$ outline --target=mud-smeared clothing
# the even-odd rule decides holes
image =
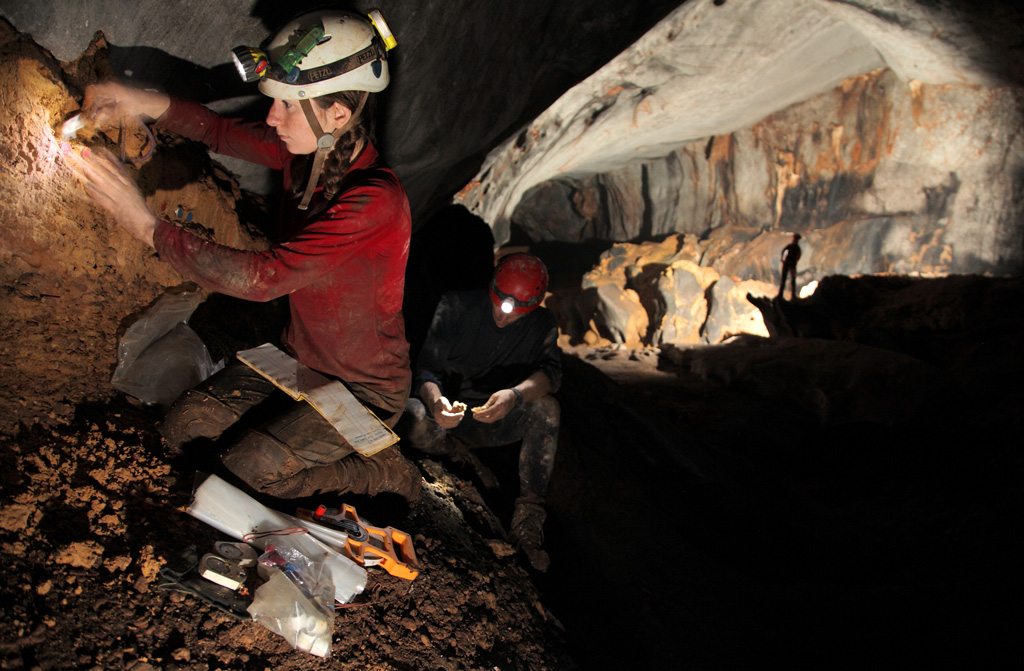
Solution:
[[[551,312],[544,308],[538,308],[503,328],[498,328],[492,316],[492,305],[488,292],[451,292],[442,296],[419,358],[413,388],[418,391],[426,381],[436,383],[448,400],[464,402],[470,406],[483,404],[494,392],[515,386],[537,372],[545,373],[553,393],[559,388],[562,374],[560,352],[557,346],[557,324]],[[476,422],[470,409],[457,427],[446,430],[437,425],[430,410],[417,398],[410,398],[398,428],[415,448],[427,453],[449,454],[463,446],[472,448],[505,445],[522,439],[519,466],[521,496],[537,502],[543,502],[551,475],[559,430],[560,410],[557,400],[549,394],[514,409],[505,417],[493,423]]]
[[[267,252],[240,251],[201,239],[171,222],[161,222],[154,233],[154,244],[161,257],[187,278],[211,290],[254,301],[265,301],[288,295],[290,318],[282,338],[285,348],[303,365],[343,380],[361,401],[393,413],[401,413],[409,392],[411,375],[402,314],[403,284],[411,231],[410,211],[405,192],[394,172],[386,166],[373,146],[367,144],[348,173],[338,195],[324,212],[307,220],[307,212],[317,212],[325,195],[319,187],[307,211],[297,209],[298,199],[284,197],[278,242]],[[286,194],[292,185],[295,156],[289,153],[271,126],[224,118],[197,104],[175,99],[157,125],[208,145],[213,151],[284,171]]]
[[[478,405],[485,401],[496,391],[514,386],[536,372],[543,372],[548,379],[552,392],[557,392],[561,381],[561,361],[557,343],[557,324],[552,313],[545,308],[538,308],[503,328],[497,327],[492,316],[492,304],[487,292],[449,292],[443,296],[437,308],[418,361],[414,385],[416,391],[427,381],[434,382],[451,401],[459,400],[471,405]]]
[[[382,161],[372,145],[366,145],[343,180],[339,194],[326,204],[322,187],[317,189],[308,211],[298,210],[296,198],[284,197],[277,243],[267,252],[240,251],[207,241],[167,221],[158,224],[153,241],[160,256],[186,277],[207,288],[246,300],[264,301],[288,295],[290,318],[281,340],[288,352],[304,365],[341,380],[384,421],[392,426],[404,409],[412,378],[402,312],[404,276],[411,233],[410,212],[405,192],[395,174]],[[392,446],[367,459],[354,451],[344,438],[307,403],[294,403],[261,417],[262,423],[240,435],[221,458],[225,466],[256,490],[276,496],[298,497],[328,491],[364,494],[399,493],[412,504],[418,496],[419,472]],[[181,397],[168,413],[160,430],[174,448],[200,438],[215,440],[244,416],[251,416],[274,392],[274,386],[241,364],[236,363]],[[199,105],[174,99],[158,125],[206,144],[214,151],[284,171],[285,189],[289,194],[296,160],[269,126],[222,118]]]
[[[369,457],[362,456],[307,402],[290,402],[270,413],[263,413],[264,422],[243,432],[220,458],[224,466],[255,490],[281,498],[295,498],[315,495],[319,492],[366,494],[396,493],[413,505],[419,494],[420,477],[417,468],[403,457],[397,446],[391,446]],[[216,440],[243,416],[255,412],[274,395],[285,397],[272,383],[244,364],[235,362],[184,394],[169,411],[159,430],[175,452],[198,438]],[[370,408],[380,417],[387,416],[380,409]]]
[[[512,444],[522,439],[518,465],[520,484],[520,496],[532,502],[540,503],[544,501],[553,470],[554,458],[556,453],[560,418],[560,407],[554,396],[546,395],[515,409],[499,421],[487,424],[475,421],[470,412],[454,429],[443,429],[435,421],[432,414],[418,398],[411,396],[397,428],[413,447],[425,453],[456,458],[460,449],[492,447]]]

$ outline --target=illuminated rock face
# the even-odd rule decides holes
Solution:
[[[0,108],[0,177],[4,186],[0,191],[0,279],[5,290],[0,294],[0,310],[5,322],[0,339],[0,432],[13,431],[20,423],[51,422],[71,411],[73,401],[101,398],[110,392],[109,380],[116,362],[117,340],[132,319],[167,289],[185,284],[181,276],[156,258],[155,252],[123,231],[88,200],[70,169],[55,131],[79,106],[60,79],[58,64],[27,40],[0,26],[0,95],[6,102]],[[192,144],[169,141],[138,169],[130,167],[154,212],[231,246],[256,249],[259,245],[240,226],[235,202],[241,194],[230,186],[230,178],[211,163],[206,152]],[[142,154],[148,140],[140,128],[126,125],[122,138],[128,158]],[[103,146],[104,138],[97,135],[73,139],[69,149],[80,152],[84,146]]]
[[[643,241],[681,234],[692,236],[700,252],[672,256],[711,269],[722,279],[703,284],[679,281],[679,268],[668,269],[657,246],[636,255],[634,275],[660,273],[661,300],[646,303],[649,329],[645,342],[717,342],[749,322],[750,333],[764,330],[756,313],[726,299],[743,283],[754,282],[753,294],[773,296],[780,278],[779,253],[793,231],[803,234],[799,287],[830,274],[1014,274],[1024,269],[1024,201],[1024,142],[1019,131],[1024,103],[1019,55],[997,58],[1007,33],[992,22],[1020,22],[1020,11],[976,16],[956,13],[956,2],[939,9],[910,1],[843,2],[686,3],[594,76],[571,90],[520,133],[490,155],[476,180],[458,198],[492,224],[499,242],[515,227],[537,241]],[[584,325],[592,315],[593,325],[580,339],[627,342],[618,313],[599,301],[576,306]]]
[[[718,342],[736,332],[766,333],[758,315],[734,287],[747,282],[753,295],[774,296],[780,279],[779,253],[795,230],[803,235],[798,288],[827,276],[882,273],[938,275],[957,273],[1020,273],[1024,214],[1019,196],[1024,168],[1024,146],[1011,122],[1018,118],[1022,95],[1017,87],[907,84],[886,68],[845,80],[831,91],[767,117],[750,128],[688,144],[668,157],[581,179],[549,181],[527,193],[512,217],[533,239],[575,242],[592,237],[612,241],[670,237],[659,245],[633,246],[633,278],[659,272],[658,285],[675,287],[676,295],[666,290],[647,312],[651,323],[645,344]],[[663,270],[682,259],[715,272],[715,279],[690,290]],[[617,341],[603,311],[576,306],[594,325],[578,339]],[[679,233],[686,234],[690,248],[669,254],[663,247]],[[589,279],[594,286],[614,280],[614,272],[605,279]],[[620,287],[630,286],[623,275]]]
[[[539,241],[642,241],[683,232],[700,241],[700,254],[686,258],[736,283],[763,282],[767,296],[779,282],[779,253],[793,231],[804,235],[798,286],[831,274],[886,273],[1019,273],[1024,267],[1024,201],[1024,140],[1019,132],[1023,102],[1019,56],[995,58],[1005,31],[994,29],[982,40],[978,25],[1000,18],[993,14],[972,19],[911,2],[767,2],[687,3],[589,80],[571,90],[527,128],[488,157],[478,179],[460,195],[460,201],[492,223],[499,242],[514,226]],[[683,324],[681,308],[666,324],[651,309],[650,345],[662,340],[693,342],[695,323]],[[714,342],[733,327],[718,328],[713,314],[699,338]],[[593,332],[607,334],[617,331],[597,320]],[[1002,18],[1020,23],[1020,12],[1009,12]]]
[[[602,256],[599,262],[582,280],[582,292],[572,297],[570,305],[551,300],[548,306],[558,314],[566,344],[585,344],[591,346],[618,344],[630,347],[718,343],[736,334],[768,335],[761,312],[746,299],[747,294],[774,295],[775,286],[756,280],[743,281],[721,275],[712,267],[701,266],[698,262],[707,249],[706,243],[697,240],[696,236],[673,234],[658,242],[616,244]]]
[[[577,241],[580,235],[608,240],[643,239],[675,232],[690,233],[716,241],[737,236],[722,229],[740,227],[764,232],[751,238],[713,246],[700,262],[741,278],[776,282],[780,232],[799,231],[806,237],[801,270],[813,277],[833,273],[919,272],[923,273],[1016,272],[1021,268],[1021,205],[1015,198],[1024,161],[1024,144],[1010,123],[1018,118],[1021,93],[1012,87],[930,86],[900,82],[889,69],[847,79],[830,92],[763,119],[753,127],[689,144],[663,158],[632,165],[609,174],[547,182],[527,193],[511,219],[536,239]],[[734,247],[735,243],[750,248],[747,254]]]

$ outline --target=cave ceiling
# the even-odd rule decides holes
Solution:
[[[1021,22],[1021,12],[999,2],[966,11],[964,3],[922,3],[911,0],[838,1],[828,0],[783,0],[686,2],[591,77],[568,91],[520,132],[492,152],[460,200],[497,228],[499,240],[508,237],[507,225],[530,190],[552,180],[572,180],[611,173],[639,163],[668,156],[694,142],[770,125],[771,116],[840,87],[850,90],[853,78],[888,69],[894,75],[888,90],[880,89],[852,104],[866,108],[881,98],[894,115],[900,114],[899,88],[911,90],[915,128],[899,128],[899,117],[866,124],[863,115],[854,127],[842,123],[845,101],[833,111],[808,110],[797,123],[842,129],[846,141],[867,144],[870,134],[884,134],[889,148],[900,145],[902,135],[928,133],[937,144],[973,133],[983,137],[1000,134],[991,128],[955,127],[938,118],[922,124],[919,113],[922,90],[959,90],[964,100],[944,103],[946,117],[967,117],[973,104],[966,98],[986,98],[979,106],[988,108],[994,91],[1009,101],[992,125],[1011,130],[1020,124],[1019,85],[1022,79],[1020,52],[1013,37]],[[974,161],[967,150],[956,156],[897,156],[900,163],[922,164],[951,175]],[[798,152],[800,140],[792,135],[775,147],[775,154]],[[606,232],[605,239],[634,239],[643,232],[632,228],[625,236]],[[781,178],[767,188],[777,196],[785,188]],[[900,186],[920,191],[936,186],[933,182]],[[983,147],[991,156],[1007,152],[1006,146]],[[758,224],[780,223],[779,211]],[[749,207],[739,219],[757,219]],[[715,221],[692,232],[705,235]],[[797,164],[790,173],[798,176],[807,166]],[[1001,218],[1005,215],[978,215],[975,220]],[[648,200],[656,194],[650,189],[640,197]],[[648,218],[634,210],[636,220]]]
[[[491,224],[509,217],[523,194],[535,185],[558,176],[603,173],[641,159],[664,155],[687,142],[747,128],[771,113],[824,92],[849,77],[887,66],[903,81],[993,86],[1024,81],[1024,63],[1018,41],[1021,13],[1012,3],[896,0],[706,0],[629,3],[613,1],[487,3],[383,0],[346,3],[355,8],[381,7],[398,37],[394,82],[386,99],[383,138],[386,154],[406,183],[415,212],[434,210],[472,179],[488,151],[514,141],[519,131],[550,119],[589,126],[587,142],[575,141],[571,132],[536,154],[529,169],[473,208]],[[155,0],[91,2],[0,0],[0,13],[63,61],[73,61],[85,50],[96,31],[102,31],[111,45],[111,60],[122,77],[198,99],[220,109],[262,115],[266,105],[237,81],[226,54],[236,44],[257,44],[290,15],[323,2],[270,3],[265,0],[166,3]],[[274,180],[225,160],[250,190],[268,190]],[[615,90],[617,104],[609,104],[608,92]]]

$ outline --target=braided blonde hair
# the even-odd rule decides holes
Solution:
[[[367,97],[359,116],[354,123],[336,142],[335,146],[325,160],[319,180],[325,191],[325,201],[310,212],[310,216],[318,215],[328,208],[331,202],[340,190],[345,177],[356,157],[352,154],[361,142],[363,147],[375,140],[376,97],[374,93],[366,93]],[[364,92],[358,91],[342,91],[314,98],[313,102],[323,109],[327,109],[337,102],[354,113]],[[296,173],[307,177],[301,180],[293,180],[292,195],[299,195],[304,191],[306,182],[312,167],[312,153],[304,158],[304,163]]]

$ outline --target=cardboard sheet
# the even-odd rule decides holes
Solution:
[[[332,424],[357,452],[365,456],[370,456],[398,441],[398,436],[368,409],[360,403],[340,381],[329,378],[306,367],[270,343],[266,343],[258,347],[238,352],[237,358],[295,399],[307,402]]]

